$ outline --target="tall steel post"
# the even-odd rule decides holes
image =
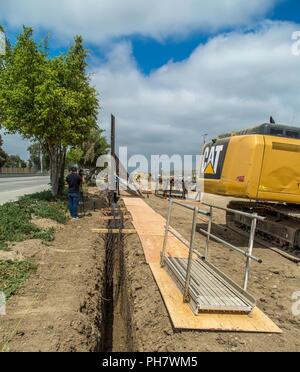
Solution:
[[[114,162],[114,167],[112,167],[111,172],[112,172],[111,177],[114,181],[115,179],[115,189],[113,192],[113,199],[115,203],[117,202],[117,198],[118,188],[119,183],[117,178],[116,175],[118,174],[117,171],[117,158],[115,150],[116,149],[115,134],[116,128],[115,117],[112,113],[111,118],[111,155],[112,159]]]

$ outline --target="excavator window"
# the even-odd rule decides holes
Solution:
[[[284,131],[280,129],[276,129],[272,128],[270,130],[270,135],[278,136],[282,136],[284,135]]]
[[[272,124],[262,124],[262,125],[252,128],[244,130],[238,132],[234,132],[230,134],[225,134],[218,137],[218,139],[228,138],[232,136],[240,136],[257,134],[274,136],[286,138],[300,139],[300,127],[294,127],[282,125]]]
[[[287,137],[292,138],[299,138],[299,133],[297,132],[292,131],[288,131],[286,132],[287,136]]]

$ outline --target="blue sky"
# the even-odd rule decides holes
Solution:
[[[206,32],[208,33],[203,32],[196,32],[185,39],[179,40],[175,40],[171,38],[165,42],[159,42],[150,38],[140,38],[138,37],[131,39],[133,46],[133,53],[141,70],[147,74],[153,70],[165,64],[170,60],[174,60],[176,62],[186,59],[199,44],[207,42],[208,39],[219,33],[217,32]],[[284,0],[280,2],[266,14],[266,18],[276,21],[291,21],[300,24],[300,2],[296,0]],[[234,30],[234,28],[224,28],[222,32]]]
[[[0,6],[0,23],[4,25],[9,38],[14,41],[23,24],[30,25],[34,28],[37,40],[49,33],[51,56],[66,50],[76,33],[82,34],[90,53],[89,62],[94,84],[99,91],[102,105],[99,121],[104,128],[108,129],[110,111],[115,113],[119,124],[119,144],[129,146],[132,153],[198,153],[202,133],[208,132],[211,138],[223,131],[238,129],[265,121],[271,114],[283,123],[300,124],[300,113],[297,93],[298,83],[297,70],[300,66],[300,57],[296,57],[290,53],[292,33],[300,29],[300,2],[295,0],[254,0],[247,2],[240,0],[230,0],[226,2],[219,0],[204,1],[192,0],[155,0],[151,3],[146,0],[125,0],[121,3],[116,0],[55,0],[51,2],[34,0],[2,0]],[[5,137],[6,150],[12,153],[17,153],[26,158],[26,142],[15,136]],[[181,145],[178,151],[178,140]]]
[[[295,0],[285,0],[283,1],[278,3],[273,9],[270,13],[270,18],[275,19],[273,20],[292,21],[298,23],[300,23],[300,6],[299,1]]]

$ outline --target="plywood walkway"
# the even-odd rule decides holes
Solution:
[[[139,236],[145,255],[147,263],[149,264],[166,306],[175,329],[184,330],[217,331],[253,332],[258,333],[281,333],[281,330],[262,312],[256,307],[250,315],[207,314],[202,314],[198,316],[194,315],[189,305],[183,303],[183,298],[182,294],[175,283],[166,271],[160,267],[160,254],[163,244],[165,220],[162,216],[157,213],[147,204],[141,198],[123,198],[126,207],[132,216],[133,220],[132,222]],[[188,253],[187,249],[177,238],[169,236],[167,250],[167,255],[181,258],[188,258]]]

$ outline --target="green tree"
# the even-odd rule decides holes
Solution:
[[[18,155],[9,155],[7,158],[5,163],[4,166],[8,168],[25,168],[27,167],[27,163]]]
[[[8,157],[8,156],[4,150],[2,149],[3,141],[1,135],[0,136],[0,168],[2,168],[6,162]]]
[[[0,168],[2,168],[5,164],[7,160],[8,156],[4,150],[2,149],[3,143],[2,137],[0,134]],[[5,64],[5,58],[4,54],[0,53],[0,75],[1,77],[1,73],[4,69]],[[6,43],[5,48],[7,48],[9,53],[9,45],[6,40]],[[1,106],[0,104],[0,130],[1,128]],[[1,33],[5,31],[4,30],[2,26],[0,24],[0,31]],[[3,47],[3,45],[0,46],[1,47]],[[1,81],[0,79],[0,83],[1,85]]]
[[[43,165],[43,169],[45,170],[49,170],[50,161],[49,156],[47,152],[43,147],[43,146],[37,143],[33,143],[33,144],[29,146],[27,150],[30,154],[29,163],[31,167],[37,169],[37,170],[41,169],[41,154],[42,152]]]
[[[103,134],[104,130],[97,127],[91,130],[87,139],[82,145],[77,147],[73,147],[68,151],[67,156],[67,161],[69,165],[76,164],[83,167],[88,168],[95,168],[97,160],[101,155],[107,154],[110,147],[105,138]]]
[[[107,142],[103,134],[104,130],[98,128],[91,130],[91,131],[87,140],[83,143],[82,147],[83,153],[82,164],[87,168],[95,168],[97,160],[101,155],[107,154],[108,150],[109,150],[110,146]]]
[[[96,90],[90,86],[90,82],[86,70],[86,60],[87,54],[81,37],[77,36],[70,50],[64,55],[50,59],[45,50],[38,46],[33,38],[33,32],[31,28],[25,27],[19,36],[15,45],[11,47],[5,58],[5,62],[0,74],[0,122],[11,132],[18,132],[25,137],[41,143],[48,153],[50,158],[50,172],[53,197],[59,194],[59,186],[62,182],[64,172],[67,147],[72,146],[79,146],[88,138],[92,129],[96,127],[96,122],[98,110],[98,102]]]
[[[73,147],[68,151],[66,159],[67,159],[67,163],[70,165],[76,165],[81,166],[82,164],[83,151],[81,148],[77,147]]]

